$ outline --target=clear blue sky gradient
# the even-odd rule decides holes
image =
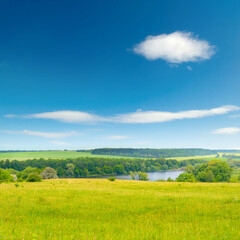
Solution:
[[[222,1],[217,0],[207,1],[176,0],[170,1],[151,0],[121,1],[61,1],[32,1],[2,0],[0,4],[0,84],[1,88],[0,101],[0,149],[73,149],[103,147],[153,147],[157,148],[174,147],[235,148],[240,148],[240,134],[226,135],[215,135],[210,133],[216,128],[240,127],[239,118],[231,118],[236,112],[224,115],[195,119],[177,120],[163,123],[143,124],[100,123],[90,124],[65,123],[52,120],[42,119],[7,118],[3,115],[12,114],[18,115],[65,110],[82,111],[105,116],[131,112],[141,109],[145,111],[162,111],[173,112],[191,110],[209,109],[226,105],[240,106],[240,0]],[[179,64],[178,67],[172,67],[162,59],[150,61],[132,51],[133,47],[150,35],[168,34],[176,31],[192,32],[217,47],[217,52],[211,59],[198,63],[191,62]],[[59,132],[77,131],[82,134],[59,139],[9,133],[5,131],[22,131]],[[111,139],[112,136],[125,136],[127,139]],[[191,67],[192,71],[188,70],[187,66]]]

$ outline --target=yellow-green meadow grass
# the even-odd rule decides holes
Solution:
[[[103,179],[59,179],[57,180],[50,180],[38,183],[1,183],[0,188],[0,239],[29,240],[37,239],[96,240],[127,240],[131,239],[146,240],[171,240],[178,239],[183,240],[222,239],[240,239],[240,183],[188,183],[148,182],[117,180],[113,182]]]

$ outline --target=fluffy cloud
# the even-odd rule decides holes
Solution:
[[[51,119],[60,121],[64,122],[75,123],[81,123],[85,122],[87,123],[99,121],[106,121],[106,119],[103,119],[103,118],[96,115],[85,112],[75,111],[56,111],[54,112],[47,112],[43,113],[31,114],[24,116],[26,118],[30,118],[47,119]]]
[[[193,110],[177,112],[171,112],[149,111],[143,111],[126,114],[121,114],[114,118],[115,122],[126,123],[156,123],[165,122],[182,119],[190,119],[206,117],[210,116],[226,114],[232,111],[239,110],[239,107],[228,105],[230,106],[224,106],[207,110]]]
[[[149,60],[162,59],[170,63],[176,63],[178,64],[184,62],[196,62],[209,59],[215,54],[215,47],[210,45],[206,40],[202,40],[197,38],[193,33],[187,32],[182,32],[178,31],[170,34],[163,34],[155,36],[148,36],[145,40],[134,47],[133,51],[137,54],[142,55]]]
[[[150,111],[143,111],[139,108],[136,112],[123,114],[113,115],[115,116],[104,117],[87,113],[88,112],[72,111],[67,111],[47,112],[43,113],[31,114],[23,116],[17,116],[19,117],[30,118],[47,119],[51,119],[63,122],[72,123],[83,123],[104,122],[127,123],[158,123],[176,120],[183,119],[190,119],[206,117],[210,116],[226,114],[230,112],[240,110],[240,108],[236,106],[228,105],[230,106],[224,106],[216,108],[205,110],[194,110],[175,112]]]
[[[24,130],[22,131],[4,131],[5,133],[16,134],[22,134],[26,135],[37,136],[47,138],[61,138],[68,137],[76,135],[79,135],[79,133],[74,131],[66,132],[58,133],[60,132],[44,132],[36,131]]]
[[[223,128],[217,129],[212,131],[212,134],[229,134],[227,135],[235,134],[240,132],[240,128],[234,127],[229,127],[227,128]]]

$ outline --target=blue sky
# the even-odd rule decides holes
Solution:
[[[1,85],[0,104],[0,149],[75,149],[105,147],[152,147],[156,148],[177,147],[233,148],[240,148],[239,74],[240,50],[240,4],[239,0],[223,1],[128,1],[20,1],[2,0],[0,4],[0,81]]]

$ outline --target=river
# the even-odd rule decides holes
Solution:
[[[147,172],[149,180],[150,181],[155,181],[160,179],[167,180],[169,177],[174,180],[182,173],[185,172],[182,170],[174,170],[170,171],[163,171],[151,172]],[[117,176],[112,176],[115,177],[117,179],[119,179],[132,180],[130,175],[115,175]],[[102,178],[110,178],[106,176],[105,176]]]

